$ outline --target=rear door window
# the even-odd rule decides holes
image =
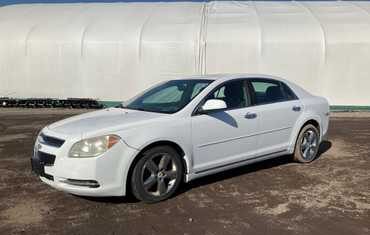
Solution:
[[[290,100],[297,99],[297,98],[290,88],[286,85],[285,84],[278,81],[270,80],[253,80],[250,82],[254,96],[254,104],[257,105],[272,103],[281,102]]]

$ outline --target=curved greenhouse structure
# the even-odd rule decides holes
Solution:
[[[213,2],[199,3],[195,2],[109,3],[60,4],[33,4],[15,5],[0,7],[0,96],[52,98],[80,97],[111,101],[125,100],[151,84],[160,81],[186,75],[221,73],[260,73],[281,76],[302,86],[313,93],[327,97],[332,105],[347,105],[370,106],[370,2],[234,2]]]

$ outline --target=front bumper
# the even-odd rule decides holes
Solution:
[[[38,175],[43,182],[59,190],[65,191],[73,194],[85,196],[122,196],[126,194],[126,180],[130,165],[137,150],[127,146],[122,140],[106,152],[98,157],[86,158],[72,158],[68,157],[68,152],[74,141],[69,142],[67,141],[59,148],[38,143],[38,148],[35,149],[34,154],[31,159],[32,170]]]

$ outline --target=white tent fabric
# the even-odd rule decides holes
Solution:
[[[203,3],[187,2],[50,4],[33,4],[15,5],[0,7],[0,96],[25,97],[49,97],[54,98],[81,97],[115,101],[127,99],[155,82],[187,75],[221,73],[260,73],[281,76],[298,84],[315,94],[327,97],[332,105],[370,105],[370,2],[217,2]]]

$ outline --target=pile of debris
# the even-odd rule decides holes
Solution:
[[[100,109],[104,107],[104,105],[100,104],[97,100],[84,98],[71,98],[63,99],[41,98],[27,98],[23,99],[6,97],[0,97],[0,107],[8,107],[31,108],[74,108],[79,109],[83,108],[88,109]]]

